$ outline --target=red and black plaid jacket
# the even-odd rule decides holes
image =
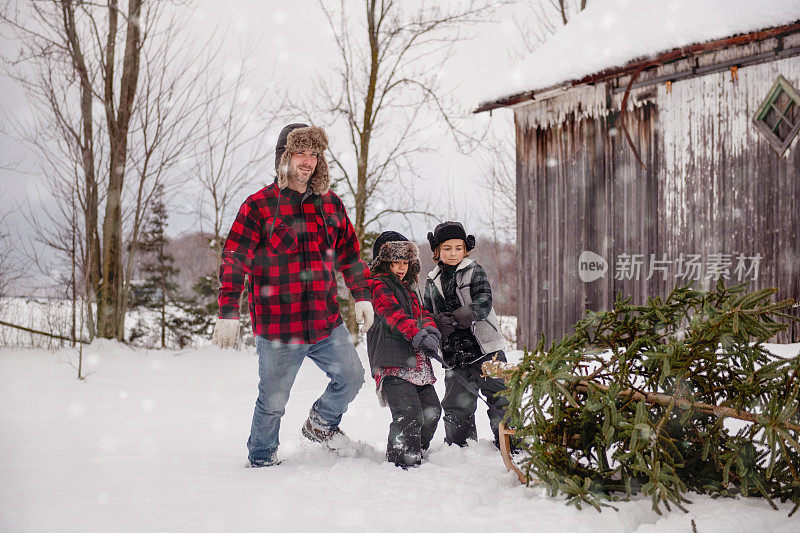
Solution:
[[[381,278],[388,275],[377,275],[370,281],[372,301],[375,314],[391,328],[399,332],[410,341],[423,328],[427,326],[437,327],[431,315],[427,310],[422,307],[415,291],[408,289],[412,310],[412,316],[408,315],[399,302],[393,291]]]
[[[285,343],[314,343],[328,336],[342,321],[339,311],[335,270],[340,270],[355,299],[359,301],[370,299],[368,284],[369,272],[367,265],[359,259],[359,243],[342,201],[336,194],[329,192],[323,195],[303,194],[288,188],[280,189],[274,183],[252,195],[242,204],[224,246],[220,271],[219,318],[235,318],[239,316],[238,299],[244,287],[245,273],[250,277],[249,304],[254,334]]]

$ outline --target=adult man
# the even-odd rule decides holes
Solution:
[[[259,360],[259,392],[247,445],[251,467],[275,465],[280,424],[293,382],[304,358],[311,358],[330,378],[327,388],[311,409],[301,431],[308,439],[333,446],[344,438],[339,426],[342,416],[364,382],[364,372],[348,332],[339,315],[335,270],[339,270],[356,300],[356,316],[367,330],[374,319],[366,279],[370,275],[366,264],[359,259],[359,243],[341,200],[329,190],[330,179],[324,155],[328,141],[324,130],[304,124],[290,124],[281,131],[276,147],[275,159],[276,177],[275,182],[251,196],[242,204],[223,249],[220,271],[219,315],[212,342],[219,347],[233,346],[238,338],[238,303],[246,272],[250,282],[249,305]]]

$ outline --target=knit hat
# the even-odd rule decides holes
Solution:
[[[391,262],[405,260],[409,261],[409,269],[406,275],[407,279],[415,279],[419,273],[421,268],[417,246],[400,233],[392,231],[387,231],[382,233],[375,241],[373,248],[373,259],[369,264],[369,268],[374,270],[381,262]]]
[[[432,251],[435,251],[436,247],[444,242],[453,239],[459,239],[464,241],[466,246],[466,251],[472,250],[475,245],[475,237],[472,235],[467,235],[465,230],[460,222],[446,221],[436,226],[433,232],[429,232],[427,236]]]
[[[316,168],[309,180],[308,185],[313,193],[320,194],[326,194],[330,187],[329,169],[324,154],[328,146],[328,137],[322,128],[300,123],[294,123],[286,126],[280,132],[275,150],[275,157],[276,181],[280,189],[288,187],[288,178],[289,162],[293,152],[304,150],[315,151],[318,155]]]

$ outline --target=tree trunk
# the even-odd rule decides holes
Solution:
[[[164,241],[162,237],[159,244],[159,267],[162,271],[161,281],[160,279],[161,291],[160,307],[161,315],[161,345],[162,349],[166,347],[165,341],[166,321],[165,315],[166,315],[165,309],[166,305],[166,275],[164,271],[165,262],[164,251]]]
[[[142,0],[130,0],[127,19],[126,42],[120,86],[119,103],[114,114],[114,64],[117,21],[117,1],[109,2],[109,29],[106,52],[105,73],[105,100],[110,149],[109,180],[103,229],[102,278],[98,300],[98,337],[124,339],[123,275],[122,266],[122,219],[121,200],[127,154],[128,131],[138,79],[140,54],[140,31],[139,24]]]
[[[71,235],[71,248],[70,252],[71,266],[71,277],[70,281],[71,287],[71,335],[72,339],[71,346],[75,346],[76,341],[77,311],[77,286],[76,265],[77,261],[76,238],[77,226],[75,202],[73,197],[72,206]]]
[[[354,229],[359,243],[363,243],[366,232],[366,206],[368,198],[367,185],[368,166],[371,136],[373,125],[373,115],[379,66],[379,45],[375,11],[376,1],[368,1],[366,7],[367,11],[368,33],[370,52],[370,66],[367,90],[359,140],[359,150],[357,164],[356,188],[354,197],[355,209]],[[351,334],[354,344],[358,346],[360,339],[355,314],[355,300],[351,297],[347,312],[344,317],[346,325]],[[363,249],[359,257],[363,259]]]
[[[84,223],[85,255],[83,259],[84,297],[91,301],[90,294],[98,295],[100,275],[100,244],[97,230],[99,198],[95,171],[93,143],[92,85],[76,28],[74,13],[74,5],[70,2],[62,2],[62,12],[64,29],[70,55],[76,72],[80,81],[80,109],[82,126],[80,148],[85,190]],[[94,320],[89,305],[88,325],[90,339],[94,336]]]

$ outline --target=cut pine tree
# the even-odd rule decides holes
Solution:
[[[726,288],[720,281],[712,291],[700,291],[689,286],[677,287],[665,298],[652,298],[644,305],[636,305],[619,295],[610,311],[591,312],[575,326],[575,333],[546,348],[544,339],[515,366],[492,362],[483,365],[487,374],[507,379],[510,404],[505,422],[513,428],[519,454],[512,461],[507,433],[501,440],[506,467],[517,472],[521,481],[543,483],[552,495],[565,494],[569,504],[579,507],[586,503],[600,510],[607,502],[641,492],[650,497],[655,511],[674,506],[685,510],[687,491],[718,496],[761,496],[775,507],[774,500],[793,502],[793,514],[800,505],[800,423],[798,397],[800,386],[800,356],[783,357],[770,353],[762,344],[796,318],[787,313],[793,301],[771,302],[777,288],[746,292],[746,284]]]

